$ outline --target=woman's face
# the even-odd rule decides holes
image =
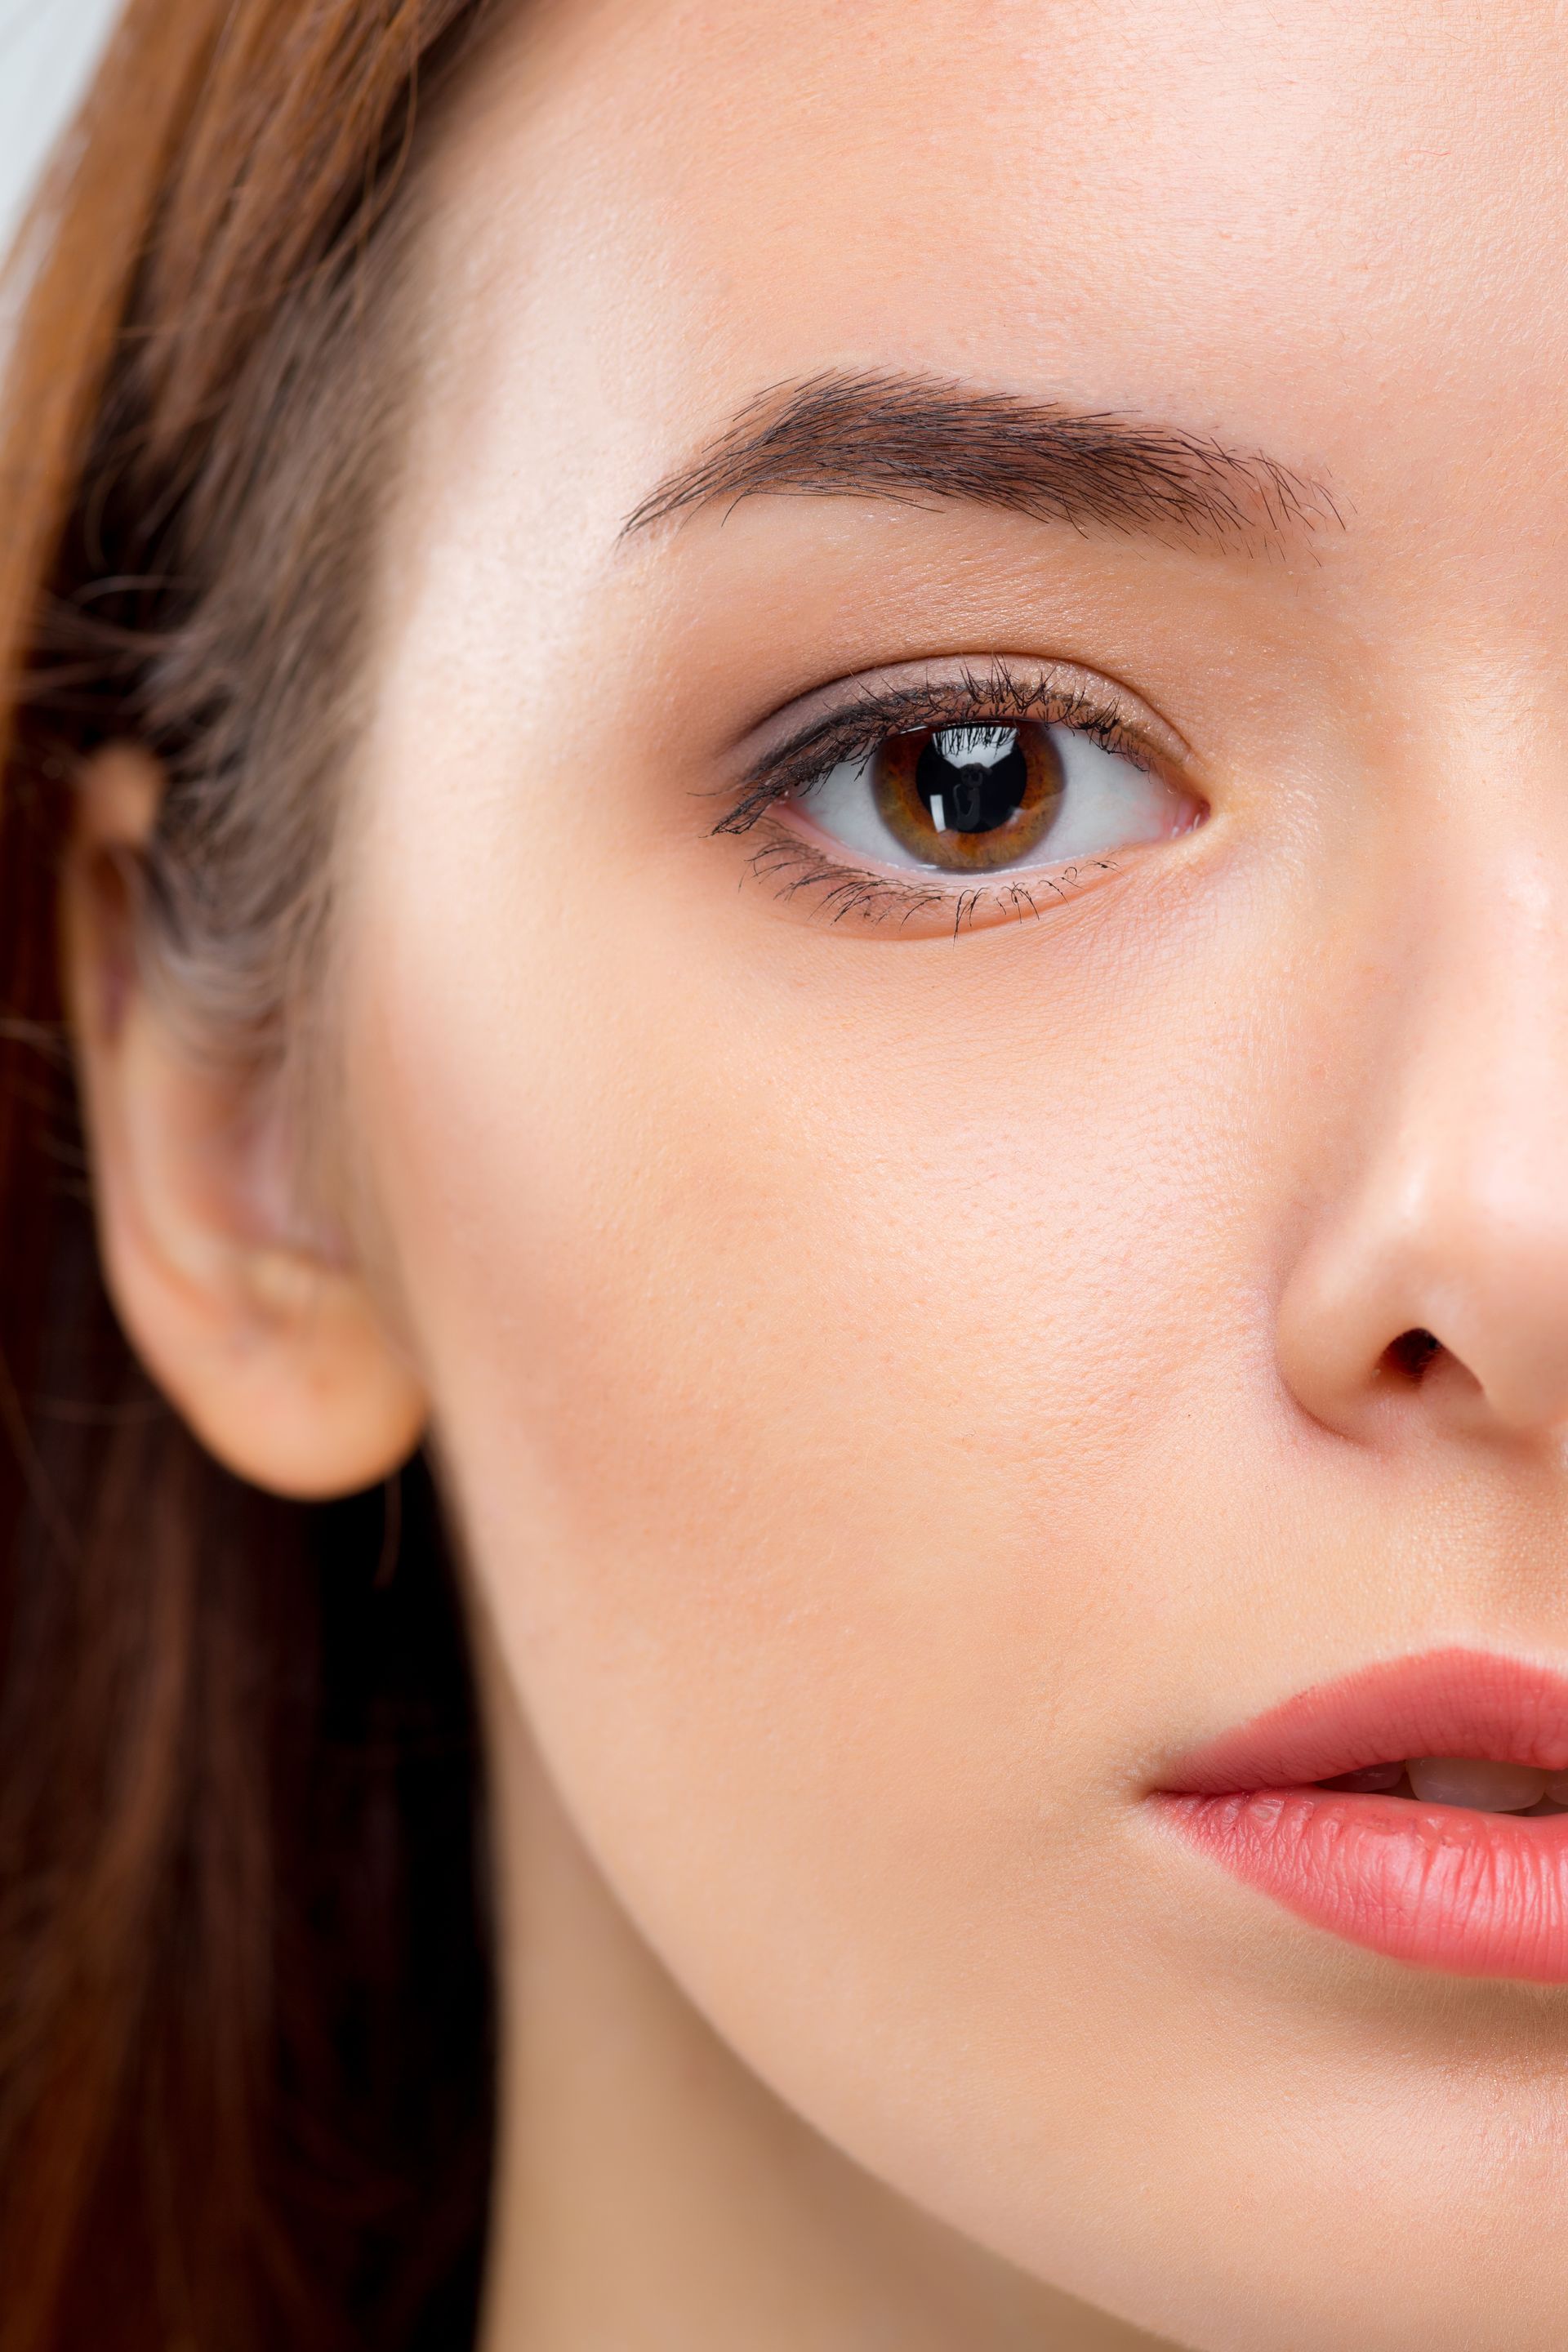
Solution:
[[[1568,2284],[1568,2163],[1560,2089],[1568,1958],[1430,1883],[1561,1850],[1553,1822],[1323,1801],[1284,1858],[1159,1793],[1204,1780],[1183,1759],[1289,1698],[1378,1663],[1458,1648],[1568,1664],[1568,476],[1567,44],[1551,8],[1253,0],[563,1],[529,9],[450,124],[431,193],[417,413],[389,560],[342,931],[351,1130],[500,1653],[573,1820],[653,1949],[752,2069],[870,2171],[1038,2276],[1199,2347],[1550,2347]],[[1509,1759],[1525,1733],[1468,1730],[1471,1696],[1388,1700],[1400,1742]],[[1294,1780],[1389,1759],[1321,1751]]]

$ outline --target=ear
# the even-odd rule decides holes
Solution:
[[[139,982],[132,931],[132,896],[126,879],[148,841],[163,795],[163,773],[153,759],[126,746],[97,753],[80,773],[79,811],[62,886],[64,979],[94,1178],[100,1250],[110,1293],[127,1333],[158,1383],[216,1457],[253,1484],[300,1499],[350,1494],[392,1473],[418,1443],[426,1418],[423,1389],[358,1270],[331,1244],[309,1240],[277,1199],[278,1129],[256,1086],[202,1064]]]

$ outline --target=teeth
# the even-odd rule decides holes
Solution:
[[[1406,1769],[1415,1799],[1493,1812],[1521,1811],[1538,1803],[1548,1791],[1548,1777],[1544,1772],[1514,1764],[1468,1759],[1426,1758],[1410,1759]],[[1552,1776],[1567,1788],[1568,1776]]]
[[[1323,1785],[1348,1792],[1380,1793],[1391,1791],[1403,1784],[1406,1768],[1402,1761],[1363,1768],[1337,1777]]]

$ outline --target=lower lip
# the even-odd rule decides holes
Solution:
[[[1323,1929],[1401,1961],[1460,1975],[1568,1983],[1568,1813],[1525,1819],[1388,1797],[1298,1787],[1211,1794],[1163,1793],[1152,1800],[1173,1828],[1237,1877]]]

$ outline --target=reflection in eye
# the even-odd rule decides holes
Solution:
[[[842,847],[885,866],[970,877],[1047,866],[1100,855],[1136,843],[1172,838],[1193,822],[1192,803],[1136,761],[1063,723],[953,724],[886,737],[868,755],[837,762],[795,796],[815,826]]]

